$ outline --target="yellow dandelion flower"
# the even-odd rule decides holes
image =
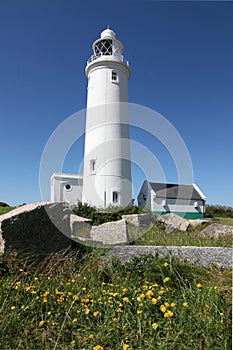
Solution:
[[[215,290],[219,287],[215,285],[214,288]]]
[[[151,286],[154,287],[158,287],[158,285],[159,284],[155,283]]]
[[[86,287],[82,287],[82,290],[85,291],[86,291]]]
[[[49,317],[51,315],[51,311],[48,311],[47,314]]]
[[[86,308],[84,312],[87,316],[88,313],[89,315],[90,309]]]
[[[90,339],[94,339],[94,334],[91,333],[88,337]]]
[[[151,299],[152,303],[153,305],[154,303],[154,305],[158,303],[159,300],[157,298],[153,298]]]
[[[202,288],[202,284],[200,283],[199,283],[195,286],[198,288]]]
[[[70,344],[73,348],[75,346],[75,342],[77,341],[73,340],[70,342]]]
[[[150,298],[153,296],[153,291],[152,290],[148,290],[146,293],[146,295],[149,299]]]
[[[130,346],[127,344],[123,344],[123,350],[131,350]]]
[[[120,308],[118,308],[117,307],[116,312],[120,313],[124,311]]]
[[[94,317],[98,316],[99,314],[100,316],[100,312],[99,311],[95,311],[93,314]]]
[[[43,300],[44,303],[47,303],[48,301],[48,299],[44,297]]]
[[[122,300],[126,302],[129,302],[129,298],[128,297],[124,297]]]
[[[74,283],[75,283],[75,279],[72,279],[71,282]]]
[[[50,280],[51,278],[52,277],[47,277],[47,280]]]
[[[188,303],[187,302],[183,302],[183,306],[186,307],[188,307]]]
[[[127,293],[128,290],[125,288],[123,288],[122,291],[123,293]]]
[[[147,290],[148,288],[148,286],[147,285],[143,285],[142,288],[143,290]]]
[[[63,295],[64,293],[60,291],[56,288],[55,291],[56,295]]]
[[[81,302],[84,303],[88,303],[89,301],[89,299],[88,298],[85,298],[81,299]]]
[[[16,307],[15,306],[11,306],[11,310],[15,310]]]
[[[115,322],[119,321],[118,320],[117,317],[114,317],[113,320]]]
[[[26,307],[23,305],[21,305],[21,309],[24,309]]]
[[[164,314],[167,310],[168,309],[164,306],[166,305],[161,305],[160,308],[160,309]]]
[[[39,323],[39,327],[42,327],[45,323],[44,319],[43,321],[42,319]]]
[[[142,310],[137,310],[137,314],[141,314],[142,312]]]
[[[72,321],[72,323],[76,323],[78,319],[76,318],[75,317]]]
[[[170,304],[168,302],[164,302],[164,304],[166,307],[166,308],[170,307]]]
[[[174,313],[172,311],[168,310],[164,313],[164,318],[168,318],[174,316]]]
[[[34,280],[37,281],[38,279],[38,277],[35,277]]]
[[[163,280],[164,283],[168,282],[170,279],[170,277],[165,277]]]
[[[157,329],[158,328],[158,324],[156,322],[151,325],[153,329]]]
[[[168,262],[166,262],[162,265],[165,267],[167,267],[169,265]]]
[[[210,306],[207,304],[205,304],[205,307],[208,309],[210,309]]]
[[[93,350],[104,350],[104,348],[102,346],[98,345],[96,346],[94,346]]]
[[[160,290],[158,293],[159,295],[163,295],[164,294],[164,290]]]
[[[120,307],[124,306],[123,305],[120,301],[117,301],[117,303],[119,306]]]
[[[176,305],[176,303],[172,302],[171,305],[171,307],[175,307]]]

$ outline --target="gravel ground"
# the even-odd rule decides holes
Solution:
[[[112,257],[116,257],[120,260],[122,264],[131,260],[136,257],[152,254],[154,256],[158,255],[158,256],[162,257],[170,255],[171,256],[176,256],[185,261],[186,262],[190,262],[200,266],[217,266],[223,268],[232,268],[232,248],[214,247],[206,247],[170,246],[136,246],[127,245],[123,246],[114,246],[111,250],[107,252],[103,260],[105,261]]]

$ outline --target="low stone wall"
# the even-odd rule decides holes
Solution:
[[[232,248],[212,247],[189,247],[183,246],[179,247],[175,246],[131,246],[127,245],[125,246],[117,246],[112,248],[102,259],[101,263],[106,264],[111,262],[112,258],[118,258],[121,263],[123,264],[130,261],[135,258],[148,255],[163,257],[170,256],[177,257],[182,260],[186,262],[192,263],[196,265],[208,267],[209,266],[216,266],[224,268],[232,268],[232,256],[233,250]]]

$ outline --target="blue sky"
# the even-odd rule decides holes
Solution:
[[[192,160],[195,181],[206,195],[208,204],[233,205],[233,168],[232,163],[233,115],[233,2],[189,1],[103,1],[89,2],[70,0],[0,0],[0,28],[1,44],[0,67],[0,116],[1,120],[0,139],[0,200],[15,205],[40,201],[39,176],[40,161],[43,150],[51,134],[63,120],[85,107],[87,82],[84,71],[87,60],[92,53],[91,46],[93,41],[98,38],[101,31],[108,25],[117,33],[117,37],[125,44],[125,56],[130,59],[131,75],[129,82],[129,102],[143,105],[159,112],[175,127],[185,142]],[[178,181],[171,163],[169,157],[157,142],[147,144],[149,139],[132,131],[133,137],[151,148],[162,164],[168,182]],[[80,141],[71,150],[64,167],[67,172],[77,172],[83,151]],[[135,193],[139,188],[142,174],[134,172]],[[156,181],[156,175],[151,181]]]

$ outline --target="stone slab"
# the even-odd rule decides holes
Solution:
[[[128,241],[128,236],[127,223],[125,219],[121,219],[121,220],[110,222],[105,223],[101,225],[96,226],[92,226],[90,234],[91,241],[100,242],[104,245],[111,246],[111,245],[122,244],[126,244],[130,241]]]
[[[199,237],[203,238],[207,238],[207,237],[211,238],[218,239],[222,237],[230,235],[233,236],[233,226],[225,225],[215,223],[213,224],[212,224],[207,227],[199,233]]]
[[[157,217],[157,223],[159,223],[161,225],[165,226],[165,228],[166,232],[183,231],[183,232],[187,231],[187,230],[189,226],[190,225],[189,220],[183,218],[173,213],[168,213],[170,214],[161,215]]]
[[[102,263],[108,263],[113,257],[118,258],[121,263],[123,264],[141,256],[149,255],[163,257],[169,256],[173,256],[177,257],[186,262],[192,263],[197,265],[206,267],[213,266],[217,266],[223,268],[232,268],[232,258],[233,250],[232,248],[212,247],[205,247],[169,246],[134,246],[126,245],[124,246],[117,246],[113,247],[110,251],[108,251],[103,259]]]

